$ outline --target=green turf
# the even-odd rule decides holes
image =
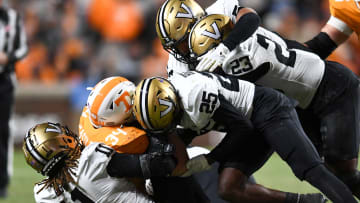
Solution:
[[[260,183],[268,187],[286,191],[295,192],[316,192],[317,190],[305,182],[300,182],[291,172],[288,166],[275,154],[266,164],[262,169],[258,171],[255,175],[256,180]],[[14,159],[14,175],[11,180],[9,191],[9,197],[5,200],[0,200],[0,203],[29,203],[34,202],[33,191],[33,187],[34,183],[40,181],[42,176],[36,172],[26,164],[22,153],[19,149],[15,150]]]

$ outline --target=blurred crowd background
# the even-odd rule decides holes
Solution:
[[[124,76],[136,83],[145,77],[157,75],[166,77],[166,66],[168,54],[162,48],[156,34],[155,28],[156,12],[164,0],[5,0],[8,6],[14,8],[22,15],[26,30],[29,49],[29,55],[15,66],[19,84],[14,118],[16,126],[28,126],[40,119],[47,119],[58,120],[76,128],[78,117],[85,103],[89,92],[85,87],[91,87],[105,77],[116,75]],[[239,0],[240,5],[255,9],[261,17],[263,26],[279,33],[285,37],[303,42],[308,40],[315,36],[328,19],[329,15],[328,0]],[[360,75],[360,45],[356,36],[352,36],[348,42],[340,46],[330,59],[338,61],[346,65],[357,74]],[[197,0],[205,8],[215,0]],[[66,102],[66,107],[62,108],[57,102]],[[74,119],[66,118],[67,115],[72,115]],[[59,117],[58,111],[66,115]],[[53,105],[48,107],[49,103]]]

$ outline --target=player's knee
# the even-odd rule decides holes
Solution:
[[[229,201],[234,199],[235,197],[239,200],[243,195],[245,198],[245,190],[247,182],[247,178],[245,176],[240,178],[239,177],[227,178],[220,178],[218,188],[218,195],[223,199]]]
[[[233,199],[234,199],[235,196],[237,196],[238,199],[240,197],[238,196],[244,193],[240,191],[237,192],[238,194],[239,195],[235,195],[236,191],[236,189],[238,190],[241,188],[236,188],[235,185],[232,184],[228,182],[224,181],[223,182],[219,182],[218,191],[218,195],[223,199],[229,201]]]

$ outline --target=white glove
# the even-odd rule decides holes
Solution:
[[[208,51],[208,53],[207,53],[201,57],[201,60],[198,65],[197,64],[196,70],[201,72],[206,71],[213,72],[217,67],[222,66],[223,62],[224,61],[226,56],[230,53],[230,50],[222,43],[221,42],[218,46]]]
[[[151,180],[150,179],[146,179],[145,182],[145,188],[147,193],[152,196],[154,195],[154,192]]]
[[[196,156],[188,161],[187,160],[186,166],[187,170],[183,175],[182,173],[181,177],[187,177],[193,174],[193,173],[197,173],[205,170],[209,170],[211,167],[206,159],[204,154],[203,154]]]

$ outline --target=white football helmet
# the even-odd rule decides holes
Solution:
[[[132,120],[132,98],[135,91],[135,84],[123,77],[108,77],[99,82],[92,90],[88,97],[87,104],[91,122],[94,127],[98,128],[106,126],[113,126],[120,125]]]

